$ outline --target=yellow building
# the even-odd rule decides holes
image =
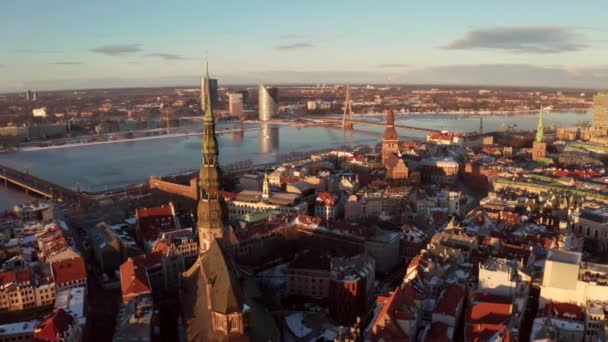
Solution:
[[[608,127],[608,94],[599,94],[594,97],[593,110],[592,123],[593,127],[597,128],[604,127]]]

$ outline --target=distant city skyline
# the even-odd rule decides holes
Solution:
[[[314,1],[287,3],[273,0],[261,2],[189,1],[169,2],[136,0],[128,1],[80,2],[67,0],[26,2],[6,0],[0,17],[6,29],[0,31],[3,47],[0,51],[0,92],[117,87],[195,86],[203,72],[206,55],[220,84],[359,83],[534,86],[608,88],[608,41],[604,38],[608,27],[597,4],[542,0],[533,2],[517,1],[498,3],[484,1],[415,3],[392,1]]]

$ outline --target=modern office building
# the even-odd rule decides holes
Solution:
[[[228,94],[229,110],[230,114],[234,116],[242,117],[244,113],[244,92],[233,92]]]
[[[218,101],[218,80],[216,79],[209,79],[208,83],[205,82],[205,78],[201,78],[201,107],[202,109],[206,108],[206,99],[204,95],[205,94],[207,85],[209,85],[209,95],[211,100],[211,104],[215,107],[217,107]]]
[[[263,85],[259,85],[259,121],[269,121],[278,114],[278,88],[274,87],[267,87]]]
[[[608,92],[603,94],[599,94],[594,97],[593,107],[592,126],[595,128],[599,128],[603,127],[604,128],[608,127]]]

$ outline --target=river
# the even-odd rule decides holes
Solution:
[[[0,153],[0,164],[28,171],[32,174],[69,187],[79,187],[84,191],[100,191],[122,187],[129,184],[141,182],[152,176],[159,176],[196,168],[201,164],[200,145],[200,136],[190,136],[141,141],[130,141],[119,143],[22,152]],[[319,127],[300,128],[288,126],[266,125],[259,130],[222,134],[218,136],[221,164],[249,159],[256,163],[272,162],[280,154],[296,151],[315,150],[345,145],[374,144],[380,141],[383,127],[362,126],[353,131],[344,132],[338,129]],[[469,132],[478,130],[480,123],[479,117],[474,116],[447,114],[396,115],[396,123],[423,128]],[[531,114],[514,115],[483,115],[483,131],[495,131],[505,124],[516,125],[524,130],[532,130],[536,127],[537,115]],[[545,126],[572,126],[583,121],[591,121],[591,113],[545,113]],[[0,191],[0,210],[28,198],[13,191],[7,192],[3,187]],[[402,139],[421,139],[425,137],[424,133],[399,130]],[[381,116],[367,116],[356,119],[380,121],[385,119]]]

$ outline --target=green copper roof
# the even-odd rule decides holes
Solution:
[[[539,118],[536,135],[535,141],[538,142],[543,142],[544,140],[544,130],[543,113],[542,106],[539,114]]]
[[[204,102],[205,106],[204,111],[204,121],[207,122],[214,122],[214,117],[211,100],[210,93],[210,85],[211,87],[209,76],[208,68],[208,64],[207,62],[206,69],[206,73],[204,81],[205,83],[204,91],[204,95],[203,95],[205,100]]]

